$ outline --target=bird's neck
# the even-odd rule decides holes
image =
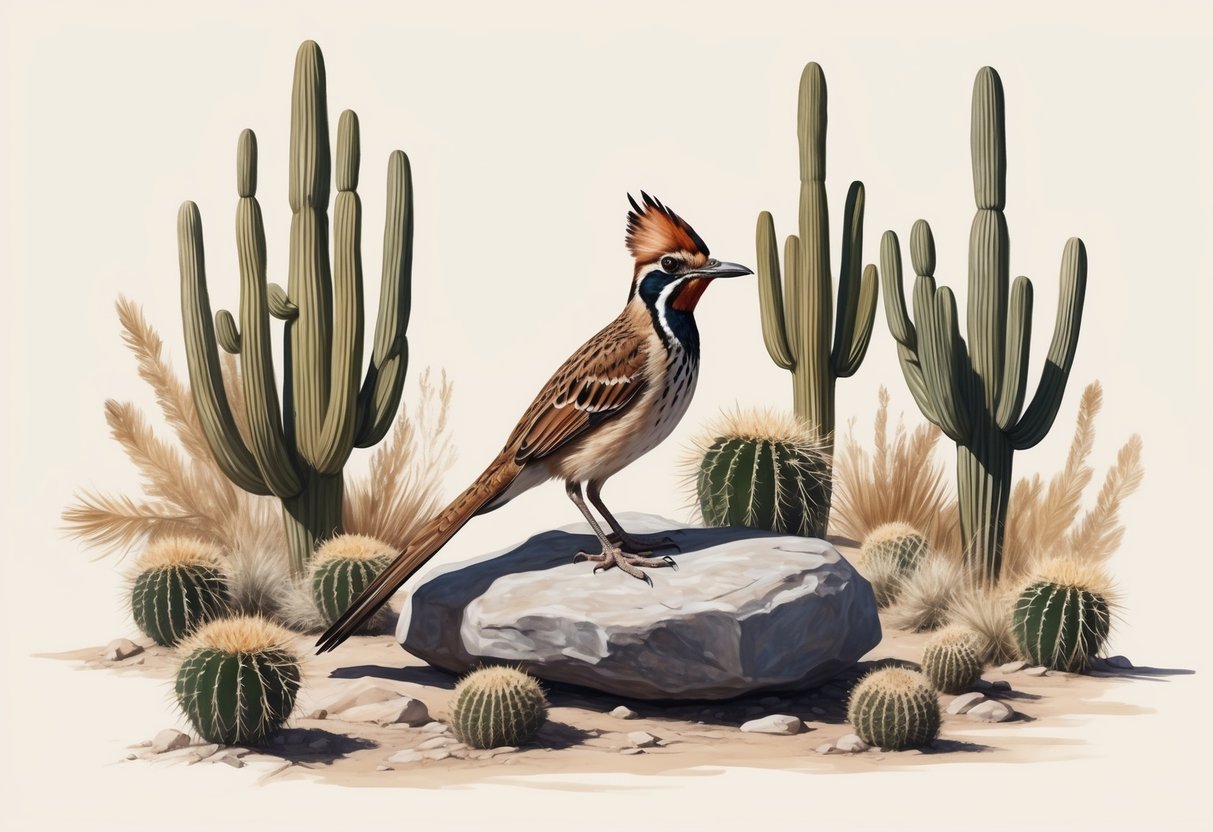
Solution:
[[[692,311],[680,308],[674,303],[660,303],[646,304],[637,297],[633,302],[640,304],[650,319],[653,327],[667,352],[681,351],[694,360],[698,359],[700,346],[698,329]]]

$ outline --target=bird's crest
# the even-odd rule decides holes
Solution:
[[[709,253],[708,247],[691,226],[658,200],[641,191],[643,205],[639,204],[629,193],[628,198],[632,208],[628,215],[626,245],[638,264],[655,261],[664,254],[680,250],[706,257]]]

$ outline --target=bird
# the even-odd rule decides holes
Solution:
[[[580,347],[551,376],[517,424],[501,451],[468,488],[418,530],[399,555],[376,576],[316,643],[318,654],[333,650],[353,633],[473,517],[499,508],[521,494],[550,479],[564,480],[567,495],[588,522],[602,549],[597,552],[579,552],[574,560],[594,562],[594,572],[614,568],[653,585],[644,568],[677,566],[671,557],[651,556],[669,542],[630,535],[602,502],[601,490],[606,480],[661,443],[682,419],[693,396],[699,372],[700,342],[693,311],[713,280],[754,274],[745,266],[712,258],[707,245],[688,223],[659,200],[642,191],[640,202],[629,194],[625,244],[635,262],[628,299],[619,315]],[[591,512],[586,499],[599,511],[612,532],[607,534]]]

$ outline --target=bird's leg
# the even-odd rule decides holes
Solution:
[[[652,537],[633,535],[627,532],[607,508],[601,498],[601,488],[603,483],[598,481],[587,482],[586,493],[590,501],[599,511],[612,529],[613,534],[608,536],[611,541],[620,545],[623,551],[634,554],[649,554],[658,549],[669,549],[680,550],[678,544],[670,537]],[[671,560],[670,565],[674,565]]]
[[[566,485],[566,493],[582,513],[602,546],[602,551],[598,553],[578,552],[574,560],[587,560],[596,563],[594,572],[617,567],[627,574],[644,581],[651,586],[652,582],[648,575],[643,572],[640,567],[661,567],[674,565],[670,558],[647,558],[636,554],[626,553],[616,544],[610,540],[590,511],[581,492],[581,484],[569,481]]]

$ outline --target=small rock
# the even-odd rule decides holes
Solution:
[[[740,726],[740,731],[759,733],[787,735],[793,735],[799,733],[804,724],[798,717],[781,714],[775,714],[759,719],[747,721]]]
[[[417,762],[425,758],[421,752],[410,750],[406,750],[395,753],[387,759],[387,763],[391,764],[410,763]]]
[[[1048,668],[1044,666],[1037,666],[1024,669],[1022,672],[1026,675],[1031,676],[1042,677],[1048,674]]]
[[[1016,661],[1009,662],[1000,666],[999,670],[1004,673],[1013,673],[1024,669],[1027,665],[1027,661],[1018,660]]]
[[[143,652],[143,647],[125,638],[120,638],[114,640],[107,644],[103,651],[104,658],[109,661],[120,661]]]
[[[832,743],[825,743],[818,746],[815,749],[818,754],[826,755],[837,752],[841,753]]]
[[[444,749],[439,749],[425,752],[424,757],[430,760],[438,761],[446,759],[450,757],[451,753]]]
[[[317,720],[323,720],[327,718],[328,714],[327,709],[321,708],[310,712],[303,717],[304,719]]]
[[[175,729],[164,729],[155,736],[151,744],[151,751],[160,754],[187,747],[190,743],[189,736]]]
[[[239,757],[225,756],[220,756],[215,762],[221,763],[237,769],[245,767],[246,763]]]
[[[659,740],[659,738],[647,732],[639,731],[628,733],[628,740],[635,748],[642,748],[655,746]]]
[[[1104,659],[1105,664],[1111,667],[1119,669],[1133,669],[1134,667],[1131,661],[1122,655],[1116,655]]]
[[[946,713],[957,715],[966,713],[978,705],[988,700],[984,694],[975,691],[958,696],[951,701],[946,708]]]
[[[620,750],[619,754],[628,755],[635,755],[644,753],[643,749],[639,747],[628,747]]]
[[[1015,713],[1010,707],[997,700],[988,700],[979,704],[967,711],[967,717],[975,721],[995,723],[1008,721],[1014,717]]]
[[[322,751],[328,749],[330,742],[327,737],[321,737],[308,743],[308,748],[317,751]]]
[[[440,748],[457,742],[453,738],[444,736],[438,736],[424,741],[415,748],[420,751],[430,750]]]
[[[625,706],[621,705],[612,710],[609,715],[616,718],[625,720],[638,718],[637,712]]]
[[[381,725],[402,724],[413,726],[424,725],[430,721],[430,716],[427,708],[422,701],[406,696],[398,696],[392,700],[356,706],[337,713],[338,719],[356,722],[373,722]]]
[[[434,721],[425,724],[420,727],[420,731],[427,733],[443,733],[448,731],[449,729],[447,725],[440,722]]]
[[[991,690],[996,691],[1010,691],[1012,688],[1010,683],[1005,680],[1000,680],[992,682]]]
[[[837,740],[835,744],[838,750],[847,753],[857,753],[867,751],[870,746],[855,734],[847,734]]]
[[[200,744],[202,745],[192,746],[196,754],[200,755],[204,758],[209,757],[220,751],[220,746],[217,744]]]
[[[392,771],[393,769],[387,765],[382,764],[377,766],[375,770],[380,772],[387,771]]]
[[[126,761],[138,759],[138,755],[132,752],[133,753],[128,753],[125,757]]]
[[[488,753],[492,756],[517,752],[519,748],[512,746],[502,746],[496,748],[490,749]]]

